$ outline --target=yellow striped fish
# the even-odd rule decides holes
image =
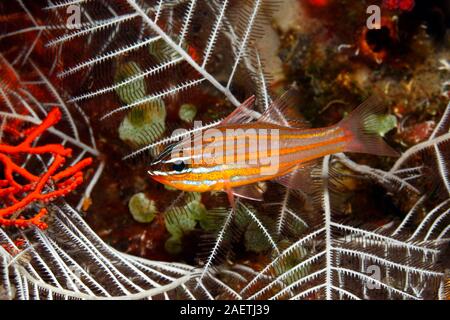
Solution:
[[[311,129],[292,108],[295,94],[290,90],[270,105],[264,114],[257,121],[249,122],[251,107],[254,102],[254,97],[250,98],[217,126],[206,130],[168,147],[153,161],[148,172],[154,180],[181,190],[193,192],[226,191],[232,204],[235,196],[256,200],[262,200],[262,191],[260,187],[262,181],[273,180],[291,188],[303,188],[307,185],[311,169],[321,158],[327,155],[344,152],[366,153],[387,156],[398,156],[397,152],[388,145],[373,130],[378,118],[373,116],[383,111],[383,105],[377,98],[370,98],[353,111],[349,116],[337,124],[329,127]]]

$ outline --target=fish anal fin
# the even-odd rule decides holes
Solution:
[[[300,190],[306,193],[310,193],[313,185],[313,178],[311,174],[313,169],[318,165],[319,161],[312,161],[305,163],[299,164],[292,169],[289,173],[283,176],[276,178],[275,181],[280,184],[288,188],[296,190]]]
[[[246,185],[238,187],[233,188],[233,194],[238,197],[251,200],[258,201],[263,201],[263,195],[264,191],[257,182],[254,184]]]
[[[293,87],[287,91],[273,102],[269,106],[258,120],[259,122],[263,122],[272,123],[283,126],[302,129],[306,129],[311,127],[309,123],[304,118],[297,110],[295,106],[299,104],[298,99],[298,90],[294,87]]]

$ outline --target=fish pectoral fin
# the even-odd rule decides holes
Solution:
[[[234,194],[229,182],[227,181],[226,180],[224,190],[227,194],[228,200],[233,210],[234,212],[236,208],[236,207]]]
[[[301,190],[308,194],[312,190],[313,186],[313,181],[312,172],[317,166],[319,162],[317,159],[316,161],[312,161],[305,163],[297,165],[291,172],[283,176],[273,179],[278,183],[288,188],[296,190]]]
[[[235,196],[246,199],[257,201],[263,201],[263,194],[264,192],[257,183],[254,184],[246,185],[238,187],[233,188],[232,192]]]
[[[252,121],[254,118],[245,110],[250,111],[252,111],[255,100],[255,96],[252,96],[249,98],[224,119],[220,124],[221,125],[229,124],[244,123]]]
[[[299,104],[298,99],[298,89],[294,86],[291,88],[273,102],[269,106],[258,120],[260,122],[272,123],[283,126],[302,129],[306,129],[311,127],[308,121],[306,121],[302,115],[296,110],[295,106]]]

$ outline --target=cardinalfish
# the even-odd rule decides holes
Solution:
[[[322,128],[310,128],[306,121],[292,108],[295,95],[291,89],[271,104],[258,120],[251,122],[251,107],[255,100],[252,96],[218,125],[182,140],[167,147],[152,163],[148,172],[154,180],[177,189],[191,192],[226,191],[230,201],[234,206],[234,196],[255,200],[262,200],[261,182],[271,180],[275,181],[290,188],[301,189],[308,186],[311,171],[324,156],[343,152],[364,153],[385,156],[398,156],[397,152],[393,149],[376,133],[377,116],[384,108],[379,98],[371,97],[354,110],[351,114],[335,125]]]

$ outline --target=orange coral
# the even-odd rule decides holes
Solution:
[[[383,35],[387,38],[382,40],[386,41],[397,42],[398,38],[395,22],[390,18],[386,17],[382,17],[381,24],[378,29],[374,30],[368,29],[366,26],[363,30],[360,36],[359,43],[359,48],[363,56],[364,56],[380,64],[387,59],[389,43],[370,43],[368,37],[370,32],[377,33],[381,38]]]
[[[383,7],[384,7],[390,10],[395,10],[410,11],[414,8],[415,4],[415,0],[383,0]]]
[[[32,146],[33,142],[37,139],[49,128],[56,124],[61,119],[61,111],[55,107],[48,115],[40,125],[26,131],[26,138],[19,144],[15,146],[0,143],[0,162],[3,166],[3,179],[0,178],[0,198],[3,202],[0,206],[0,226],[12,226],[24,228],[33,225],[43,229],[47,228],[47,224],[41,220],[49,212],[44,206],[35,213],[29,212],[32,204],[42,205],[59,197],[63,197],[77,188],[83,181],[83,169],[92,163],[91,157],[84,159],[72,166],[60,171],[66,160],[72,154],[72,150],[59,144],[49,144],[41,146]],[[43,155],[52,154],[52,161],[47,170],[39,176],[34,174],[15,162],[22,155]],[[16,180],[20,179],[26,181],[23,185]],[[24,217],[25,212],[28,217]]]

